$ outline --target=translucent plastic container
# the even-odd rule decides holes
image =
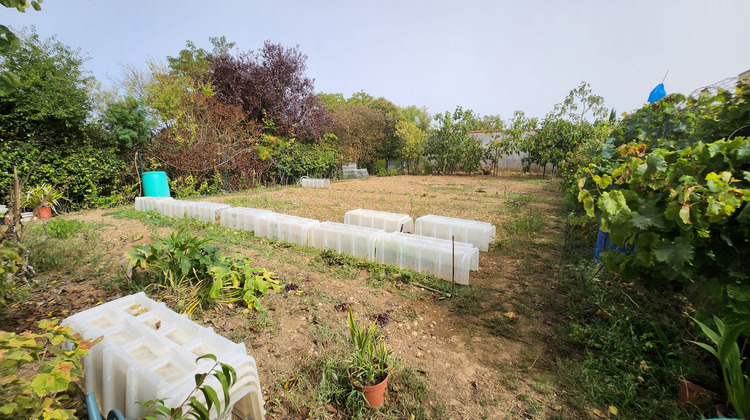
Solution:
[[[218,360],[235,368],[239,378],[230,393],[234,414],[244,419],[261,419],[264,415],[262,394],[255,360],[247,354],[245,345],[235,343],[214,333],[212,329],[198,325],[184,315],[175,314],[162,303],[154,302],[141,292],[84,311],[67,318],[62,323],[88,339],[103,338],[82,361],[87,372],[83,382],[84,393],[94,392],[101,411],[106,413],[115,408],[132,418],[139,418],[144,410],[137,402],[164,398],[167,406],[179,406],[195,386],[194,375],[208,371],[214,364],[209,360],[196,361],[197,357],[208,353],[216,355]],[[222,388],[213,377],[208,383],[218,391]],[[211,412],[212,418],[216,418],[215,410]],[[203,398],[199,392],[196,397]]]
[[[185,209],[187,205],[191,204],[191,201],[177,200],[166,200],[156,201],[154,204],[156,210],[164,216],[180,218],[185,218]]]
[[[344,223],[354,225],[383,229],[387,232],[398,232],[409,233],[413,232],[413,221],[412,217],[406,214],[401,214],[370,210],[366,209],[356,209],[345,213]]]
[[[310,233],[310,229],[321,222],[317,220],[275,213],[271,213],[257,217],[256,219],[254,235],[258,236],[290,243],[302,246],[309,246]]]
[[[255,231],[255,222],[258,217],[272,213],[270,210],[240,207],[232,207],[227,209],[222,210],[220,214],[220,225],[224,227],[240,230],[251,231]]]
[[[459,242],[471,243],[481,251],[488,251],[489,244],[494,241],[496,232],[496,227],[489,223],[449,217],[433,215],[427,215],[416,219],[415,225],[416,234],[426,236],[450,240],[453,236]]]
[[[220,213],[222,210],[230,208],[231,206],[222,203],[204,202],[191,202],[185,206],[185,216],[199,219],[200,221],[214,223],[219,219]]]
[[[172,198],[160,197],[135,197],[135,211],[143,211],[156,210],[157,208],[156,203],[160,201],[167,200],[172,200]]]
[[[324,222],[311,227],[311,246],[320,249],[331,249],[344,254],[360,258],[369,261],[375,261],[377,239],[387,233],[382,229],[373,228],[330,222]]]
[[[303,188],[327,188],[331,185],[329,179],[317,178],[310,178],[304,177],[300,179],[300,183]]]
[[[419,272],[425,272],[451,282],[455,261],[455,282],[459,284],[469,284],[469,271],[478,268],[478,249],[471,244],[455,242],[455,258],[453,253],[454,245],[452,241],[416,235],[412,235],[395,232],[383,236],[378,239],[377,252],[378,263],[393,265],[403,269],[409,269]]]

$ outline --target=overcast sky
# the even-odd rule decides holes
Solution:
[[[382,96],[400,106],[426,106],[431,113],[453,110],[458,105],[485,115],[499,115],[507,120],[517,108],[540,118],[584,80],[619,113],[639,108],[667,71],[666,91],[687,93],[750,69],[750,39],[745,18],[750,15],[750,0],[655,0],[485,1],[397,0],[346,1],[304,0],[294,1],[98,0],[44,0],[41,12],[0,8],[0,23],[16,29],[34,24],[42,37],[57,35],[59,40],[91,57],[86,66],[104,85],[121,76],[120,62],[144,68],[147,58],[163,61],[183,49],[188,39],[200,47],[210,48],[209,37],[224,35],[242,51],[261,49],[265,39],[291,47],[298,45],[307,58],[307,75],[315,80],[315,91],[348,95],[361,90],[377,97]]]

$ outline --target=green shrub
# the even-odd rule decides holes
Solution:
[[[114,195],[127,189],[117,181],[126,173],[126,163],[117,154],[115,148],[98,148],[86,142],[74,148],[50,148],[42,155],[36,168],[29,177],[28,185],[52,184],[65,195],[71,208],[75,209],[93,206],[97,198]],[[19,173],[25,173],[29,171],[43,150],[31,142],[19,142],[7,141],[0,143],[0,191],[9,191],[12,183],[14,165],[18,168]]]
[[[70,328],[56,325],[57,321],[41,320],[38,325],[44,331],[41,335],[28,332],[20,335],[0,330],[0,394],[4,396],[0,406],[0,413],[3,418],[46,419],[74,419],[74,409],[64,403],[68,397],[67,393],[74,391],[74,382],[82,378],[84,371],[81,361],[95,343],[83,339]],[[27,380],[28,372],[33,372],[32,378]]]
[[[208,305],[216,301],[224,303],[242,301],[250,308],[263,309],[256,297],[278,287],[278,282],[273,274],[261,268],[252,267],[250,258],[240,255],[232,258],[221,255],[217,246],[210,245],[208,240],[189,235],[182,229],[176,233],[172,233],[166,238],[158,238],[156,244],[137,246],[126,254],[131,262],[127,276],[132,279],[132,270],[137,267],[146,270],[150,278],[144,279],[147,283],[152,280],[178,297],[176,309],[189,314],[198,307]]]
[[[52,237],[59,239],[69,239],[81,232],[87,229],[87,225],[83,222],[75,220],[67,220],[58,218],[54,218],[47,223],[46,227]]]
[[[321,143],[311,144],[293,143],[279,156],[277,165],[270,174],[282,184],[292,183],[303,176],[326,178],[335,178],[339,172],[341,163],[341,149],[338,139],[333,134],[325,134]]]

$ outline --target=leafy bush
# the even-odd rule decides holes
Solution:
[[[85,143],[73,148],[50,148],[40,157],[38,165],[29,178],[29,185],[51,184],[63,192],[72,208],[81,208],[93,206],[97,198],[109,196],[124,191],[128,188],[117,180],[126,172],[126,165],[113,148],[97,148],[92,145]],[[3,141],[0,145],[0,191],[8,191],[12,183],[13,166],[17,166],[20,173],[27,173],[41,153],[41,148],[30,142]]]
[[[278,289],[278,283],[273,274],[261,268],[252,267],[250,259],[241,255],[231,258],[222,255],[217,246],[210,245],[208,240],[189,235],[182,229],[176,233],[172,233],[166,238],[158,238],[156,244],[137,246],[126,254],[131,262],[127,277],[131,277],[132,270],[136,267],[146,270],[156,282],[178,296],[177,309],[189,314],[199,306],[208,305],[215,301],[224,303],[242,301],[250,308],[263,310],[256,296],[266,293],[270,289]]]
[[[303,176],[329,178],[333,178],[337,175],[340,168],[342,150],[339,142],[334,134],[325,134],[321,143],[305,143],[292,142],[279,156],[277,165],[272,172],[273,178],[278,179],[280,183],[285,184],[295,181]]]
[[[750,316],[750,277],[745,264],[750,257],[750,171],[750,138],[738,134],[750,134],[746,125],[750,112],[750,87],[739,84],[735,94],[723,90],[713,95],[706,93],[695,99],[674,95],[648,106],[622,121],[621,125],[603,145],[597,158],[581,171],[578,181],[578,198],[590,217],[600,217],[602,230],[609,231],[614,244],[634,247],[632,254],[608,252],[604,259],[607,266],[627,279],[641,278],[652,287],[684,287],[694,283],[714,299],[702,309],[730,318]]]
[[[74,419],[74,410],[64,405],[68,395],[64,393],[74,391],[74,382],[82,378],[84,373],[81,361],[95,343],[83,339],[77,334],[73,334],[71,328],[56,325],[57,321],[41,320],[38,325],[45,333],[37,334],[27,332],[20,335],[0,330],[0,393],[4,396],[0,408],[0,413],[4,418],[49,419]],[[31,368],[36,372],[31,380],[25,379],[21,372],[28,372]]]
[[[46,227],[52,237],[59,239],[69,239],[81,232],[87,229],[87,225],[83,222],[75,220],[67,220],[58,218],[54,218],[47,223]]]

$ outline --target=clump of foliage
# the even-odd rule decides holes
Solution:
[[[132,277],[132,269],[137,268],[144,269],[149,276],[146,280],[155,282],[178,298],[177,309],[189,314],[199,306],[205,306],[215,302],[227,303],[240,301],[245,303],[249,308],[262,309],[257,296],[264,294],[270,289],[278,289],[278,281],[273,274],[264,269],[255,267],[250,259],[241,255],[230,257],[222,255],[218,247],[210,244],[208,240],[192,236],[181,229],[165,238],[158,238],[155,244],[136,246],[125,255],[131,262],[128,272],[128,277]]]
[[[353,349],[348,369],[349,375],[354,384],[362,387],[375,385],[385,380],[389,372],[390,356],[392,351],[387,349],[374,322],[366,329],[359,326],[354,318],[351,307],[348,307],[348,323],[351,342]]]
[[[89,206],[93,196],[102,197],[112,195],[118,186],[116,182],[125,171],[126,164],[117,154],[117,150],[101,143],[100,131],[91,122],[91,103],[88,97],[88,86],[92,80],[82,67],[85,60],[78,52],[54,39],[42,39],[32,30],[19,32],[20,45],[0,58],[0,71],[13,72],[20,77],[20,86],[0,95],[0,132],[4,133],[0,146],[0,192],[10,189],[14,165],[24,172],[28,171],[34,164],[41,151],[46,150],[29,180],[29,185],[51,184],[63,189],[72,207]]]
[[[38,325],[44,332],[40,334],[27,332],[20,335],[0,330],[0,392],[3,396],[3,401],[0,405],[0,414],[7,418],[50,419],[74,419],[74,410],[64,404],[68,397],[67,392],[74,390],[74,382],[82,378],[84,373],[81,361],[95,343],[81,338],[79,334],[73,334],[71,328],[57,325],[57,321],[49,320],[41,320]],[[35,372],[32,379],[27,379],[19,372],[31,369]]]
[[[333,178],[340,170],[342,149],[337,137],[332,134],[325,134],[321,142],[308,144],[295,142],[291,142],[285,150],[279,154],[278,163],[273,171],[276,178],[283,184],[294,182],[303,176],[323,178]]]
[[[435,114],[435,120],[437,127],[428,140],[424,150],[425,157],[432,165],[434,171],[443,174],[461,171],[467,173],[476,172],[481,166],[485,153],[480,140],[471,136],[471,131],[483,128],[480,121],[472,110],[463,110],[460,106],[452,113],[447,111],[443,114]]]
[[[742,334],[750,331],[750,322],[729,326],[724,324],[718,317],[713,317],[718,331],[715,331],[708,326],[695,320],[705,335],[713,342],[714,346],[698,342],[693,342],[708,351],[719,360],[722,370],[727,395],[739,418],[745,419],[750,418],[750,363],[747,358],[743,356],[738,345],[738,337]],[[747,340],[743,348],[747,346]]]
[[[613,243],[633,248],[632,254],[608,252],[604,260],[607,266],[627,279],[641,279],[651,287],[684,287],[695,284],[712,298],[712,302],[700,302],[703,309],[731,318],[750,316],[750,274],[745,267],[750,255],[750,177],[750,138],[741,136],[750,116],[750,87],[740,84],[734,94],[723,90],[713,94],[705,92],[695,99],[672,95],[631,115],[602,147],[597,159],[581,170],[577,183],[579,200],[589,216],[601,218],[602,230],[610,233]]]

